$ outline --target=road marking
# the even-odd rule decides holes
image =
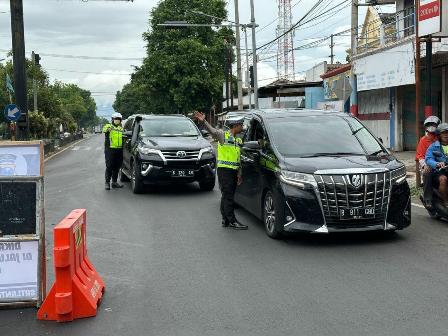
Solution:
[[[51,155],[46,158],[45,158],[44,162],[46,162],[55,157],[68,150],[73,148],[76,145],[81,142],[89,139],[90,137],[86,138],[84,138],[77,141],[72,144],[68,145],[67,147]]]
[[[425,209],[426,208],[422,205],[414,203],[411,203],[412,206]]]
[[[97,151],[103,150],[101,149],[104,147],[100,146],[96,148],[96,152]]]
[[[81,149],[85,151],[89,151],[91,148],[92,147],[86,146],[81,146]]]
[[[74,146],[74,148],[73,146],[71,150],[73,151],[77,151],[82,147],[78,146]]]

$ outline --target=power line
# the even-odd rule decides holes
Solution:
[[[74,59],[96,60],[101,60],[122,61],[141,61],[144,59],[142,58],[121,58],[102,56],[92,56],[76,55],[58,54],[48,53],[44,53],[40,52],[39,54],[42,56],[49,57],[61,58]],[[10,50],[2,49],[0,49],[0,51],[5,52],[10,52]]]
[[[48,68],[44,70],[46,70],[62,72],[74,73],[87,74],[105,75],[118,76],[129,76],[133,74],[131,73],[103,73],[97,72],[79,71],[70,70],[60,69],[54,69]]]

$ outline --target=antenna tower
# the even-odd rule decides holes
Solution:
[[[282,37],[278,39],[277,60],[277,69],[278,79],[295,80],[295,69],[294,46],[294,31],[284,34],[292,28],[293,17],[292,14],[291,0],[278,0],[278,17],[279,17],[277,29],[277,37],[282,36]]]

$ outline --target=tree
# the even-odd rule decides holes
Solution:
[[[234,43],[233,32],[229,28],[192,27],[175,29],[156,26],[166,21],[187,21],[192,23],[221,24],[220,20],[193,14],[191,10],[201,11],[222,18],[227,18],[226,2],[222,0],[164,0],[151,12],[150,30],[142,35],[147,45],[147,55],[141,67],[137,68],[130,82],[117,94],[114,109],[126,116],[133,113],[186,113],[198,109],[207,110],[217,102],[222,102],[222,84],[224,80],[224,74],[226,42]]]

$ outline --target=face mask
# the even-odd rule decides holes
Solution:
[[[426,131],[430,133],[435,133],[437,128],[434,126],[430,126],[426,128]]]
[[[121,121],[117,119],[113,121],[114,125],[118,126],[119,125],[121,124]]]

